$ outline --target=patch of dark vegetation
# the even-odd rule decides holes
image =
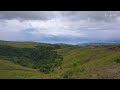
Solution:
[[[113,51],[120,51],[120,46],[112,46],[108,48],[108,50]]]
[[[64,72],[61,74],[62,78],[67,79],[69,79],[70,75],[71,77],[73,73],[73,71],[69,70],[65,72]]]
[[[120,56],[119,56],[115,58],[114,57],[114,61],[117,63],[120,63]]]
[[[37,46],[34,48],[21,48],[8,46],[4,45],[5,46],[1,45],[0,46],[0,57],[4,59],[4,58],[9,60],[13,62],[21,65],[25,67],[29,67],[31,68],[38,69],[43,72],[48,73],[54,71],[54,68],[56,68],[60,67],[63,61],[63,57],[60,55],[58,55],[56,49],[61,47],[57,46],[54,46],[56,45],[50,46]]]
[[[76,67],[78,63],[76,61],[74,64],[73,62],[73,67]]]

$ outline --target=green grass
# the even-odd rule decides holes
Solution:
[[[42,78],[50,79],[48,78],[57,79],[55,78],[61,79],[68,78],[79,79],[77,78],[84,79],[120,79],[120,63],[118,62],[116,62],[116,58],[119,59],[120,53],[120,45],[112,45],[110,46],[87,47],[67,47],[67,46],[57,50],[58,53],[62,55],[64,60],[61,68],[56,68],[55,71],[48,74],[45,74],[36,69],[32,69],[23,67],[19,65],[17,65],[9,61],[0,59],[0,78],[7,78],[24,79],[29,79],[27,78],[33,79],[37,79],[39,78],[44,79]],[[13,42],[7,42],[3,43],[2,41],[2,45],[10,45],[20,47],[31,47],[31,48],[39,44],[36,43],[24,42],[14,42],[14,45]],[[40,44],[42,45],[46,45],[46,44]],[[0,44],[1,46],[1,42]]]
[[[47,45],[51,45],[49,44],[43,43],[29,42],[23,42],[9,41],[0,41],[0,45],[7,45],[16,47],[25,48],[33,48],[38,45],[44,45],[42,46]]]
[[[45,74],[40,72],[36,69],[34,69],[23,67],[19,65],[13,63],[9,61],[4,60],[0,60],[0,79],[24,79],[33,78],[31,77],[36,78],[44,78],[47,76]]]
[[[77,48],[70,50],[72,51],[67,52],[67,54],[63,54],[63,52],[64,51],[60,51],[59,53],[61,52],[62,53],[64,57],[64,63],[62,69],[60,71],[62,72],[58,72],[60,76],[60,77],[67,78],[88,78],[86,79],[93,78],[120,78],[120,64],[115,62],[114,58],[120,56],[120,52],[119,50],[115,51],[109,51],[107,48],[109,47],[99,47],[91,48],[85,47],[87,48],[82,47],[84,48]],[[110,47],[112,47],[111,45]]]

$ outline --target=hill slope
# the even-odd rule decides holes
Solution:
[[[27,68],[21,66],[13,63],[9,61],[4,60],[0,60],[0,79],[22,79],[37,78],[46,78],[49,76],[45,77],[47,76],[43,73],[40,73],[39,71],[35,69]]]
[[[55,68],[55,71],[48,74],[43,73],[36,69],[26,68],[22,66],[16,64],[12,62],[0,59],[0,78],[77,78],[92,79],[97,78],[101,79],[106,78],[120,78],[120,45],[101,46],[91,46],[85,47],[75,46],[67,46],[65,45],[64,47],[60,48],[57,49],[58,54],[62,55],[63,57],[63,62],[61,68]],[[21,44],[18,44],[21,47],[27,47],[28,44],[28,47],[30,43],[25,45],[21,41]],[[4,45],[8,44],[8,42],[5,44],[4,42]],[[35,46],[33,44],[31,48]],[[13,45],[13,44],[9,44],[10,45],[14,46]],[[46,45],[45,43],[43,46]],[[17,43],[16,41],[15,43]],[[15,45],[17,46],[17,44]]]
[[[115,47],[111,46],[105,47],[100,46],[102,47],[97,47],[93,48],[89,47],[76,48],[68,50],[70,49],[67,50],[68,52],[66,53],[62,53],[67,51],[65,50],[67,49],[63,49],[59,51],[59,52],[63,54],[64,59],[64,63],[60,72],[58,72],[61,76],[59,77],[68,78],[120,78],[120,63],[115,61],[117,57],[118,61],[120,60],[120,49],[115,50]],[[109,48],[113,47],[113,49],[112,50]]]

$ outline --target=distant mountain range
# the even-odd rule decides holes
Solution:
[[[53,44],[63,46],[72,46],[70,45],[75,46],[94,46],[103,45],[107,45],[120,44],[120,41],[99,41],[91,42],[87,42],[76,44],[60,43],[49,43],[45,42],[47,43],[40,42],[26,41],[12,41],[0,40],[0,42],[5,42],[3,43],[7,42],[5,43],[10,42],[10,43],[15,42],[20,42],[18,43],[23,42],[27,42],[25,43],[29,42],[27,43],[33,43],[46,44]]]
[[[94,42],[90,43],[82,43],[77,45],[82,46],[92,46],[105,45],[109,45],[116,44],[120,44],[120,42]]]

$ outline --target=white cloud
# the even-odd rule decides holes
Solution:
[[[4,20],[3,24],[1,21],[0,24],[0,28],[1,26],[0,31],[1,32],[17,32],[15,33],[21,32],[27,29],[30,29],[31,28],[35,30],[31,31],[32,34],[40,35],[42,34],[47,35],[51,35],[55,36],[60,35],[65,35],[78,36],[82,35],[82,34],[75,32],[77,31],[71,30],[71,25],[70,27],[71,23],[70,25],[64,21],[62,21],[59,19],[53,19],[51,20],[44,21],[40,20],[30,20],[22,21],[22,22],[18,20]]]

